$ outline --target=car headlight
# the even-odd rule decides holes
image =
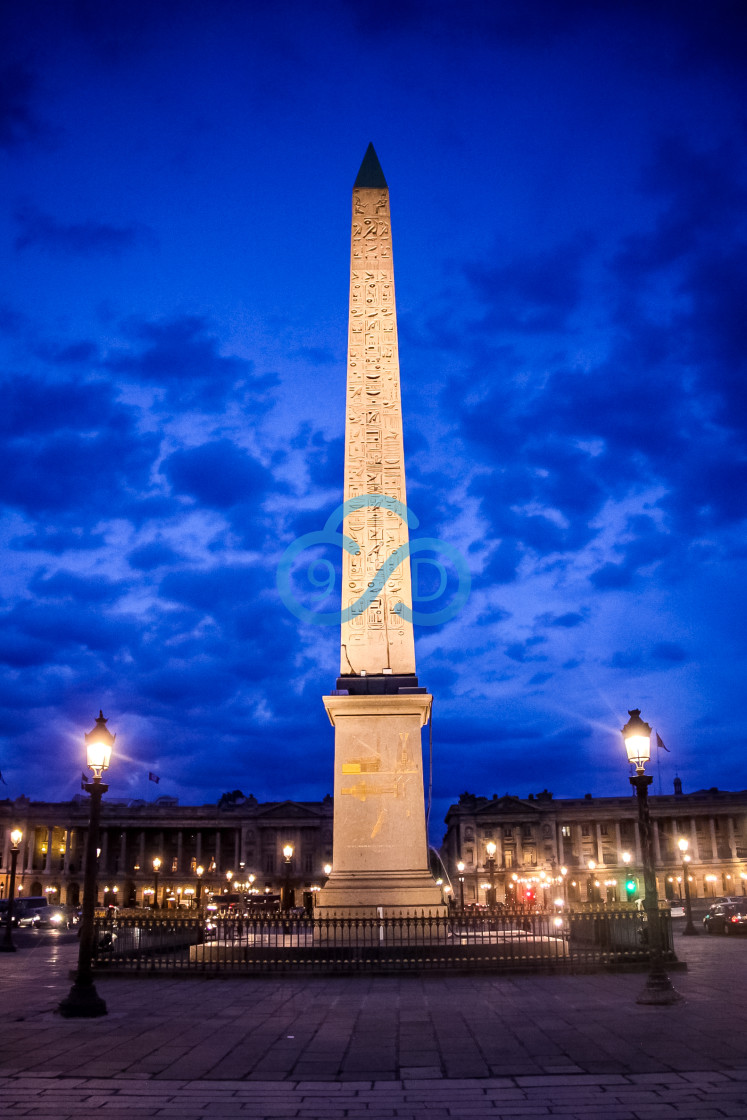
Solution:
[[[60,924],[62,921],[62,916],[59,914],[53,914],[50,919],[51,923],[56,924]]]

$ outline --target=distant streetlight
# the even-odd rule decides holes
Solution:
[[[93,979],[92,961],[95,929],[95,909],[97,889],[97,857],[100,814],[102,796],[109,788],[101,779],[103,771],[108,768],[116,736],[106,728],[107,721],[101,710],[93,729],[85,735],[88,768],[93,772],[93,781],[85,784],[83,788],[90,794],[90,816],[86,848],[86,858],[78,966],[75,980],[69,994],[58,1006],[62,1017],[100,1017],[107,1013],[106,1002],[97,994]]]
[[[488,898],[488,908],[490,912],[494,911],[496,904],[495,875],[495,857],[497,849],[495,842],[491,840],[486,844],[487,862],[487,868],[490,882]]]
[[[12,939],[12,927],[17,861],[23,834],[20,829],[15,829],[10,832],[11,850],[11,870],[10,874],[8,904],[6,912],[6,925],[4,938],[0,946],[0,951],[7,952],[16,952],[16,947]]]
[[[159,909],[158,892],[158,888],[159,872],[162,865],[162,861],[159,857],[155,857],[152,861],[152,865],[154,874],[154,909]]]
[[[645,773],[645,764],[650,758],[650,745],[651,727],[640,718],[640,709],[629,710],[630,719],[622,730],[623,737],[629,762],[636,767],[636,774],[629,779],[635,790],[637,800],[645,887],[644,908],[646,912],[651,966],[646,985],[636,1001],[640,1004],[652,1004],[661,1005],[672,1004],[681,998],[674,988],[664,968],[663,961],[663,934],[659,911],[653,847],[652,826],[648,801],[648,787],[653,779]]]
[[[689,844],[688,840],[681,837],[678,841],[678,846],[682,855],[682,880],[684,885],[685,897],[686,925],[683,931],[683,935],[698,935],[699,932],[694,925],[692,918],[692,913],[689,877],[689,866],[691,858],[688,852]]]
[[[282,849],[285,862],[285,871],[282,909],[287,913],[290,909],[290,885],[291,863],[294,852],[294,847],[290,844],[286,844]]]
[[[465,865],[463,861],[459,861],[457,864],[458,877],[460,888],[460,909],[463,914],[465,906],[464,899],[464,878]]]

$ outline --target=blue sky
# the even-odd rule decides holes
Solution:
[[[662,786],[745,788],[745,379],[745,7],[739,3],[462,3],[383,2],[370,9],[349,3],[37,3],[5,3],[0,38],[0,345],[3,407],[0,411],[0,762],[7,796],[69,798],[79,789],[83,737],[101,706],[118,736],[112,796],[170,794],[201,803],[237,787],[260,798],[317,798],[332,790],[333,737],[320,698],[335,684],[338,636],[333,628],[303,626],[281,603],[274,584],[278,559],[297,535],[320,528],[341,499],[351,187],[367,144],[373,140],[390,185],[409,492],[422,535],[442,538],[464,553],[472,575],[472,595],[455,620],[416,632],[419,677],[434,694],[434,836],[446,807],[461,791],[614,795],[628,788],[619,729],[635,705],[663,736]]]

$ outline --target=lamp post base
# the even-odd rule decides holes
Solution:
[[[669,977],[663,967],[655,965],[651,970],[644,988],[636,1000],[636,1004],[649,1005],[670,1005],[680,1001],[684,998],[674,988]]]
[[[683,934],[688,936],[699,935],[700,931],[696,928],[692,922],[688,922],[682,932]]]
[[[67,997],[58,1005],[58,1011],[64,1018],[86,1018],[100,1017],[107,1014],[106,1002],[99,996],[93,982],[86,983],[76,980],[73,985]]]

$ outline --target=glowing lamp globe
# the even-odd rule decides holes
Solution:
[[[112,734],[106,727],[107,721],[100,709],[100,713],[91,732],[85,734],[85,739],[87,755],[87,766],[93,771],[95,780],[99,780],[102,772],[108,768],[116,735]]]
[[[646,762],[650,760],[650,749],[651,727],[640,718],[640,709],[629,710],[630,718],[622,730],[624,740],[629,762],[634,765],[640,774],[644,771]]]

